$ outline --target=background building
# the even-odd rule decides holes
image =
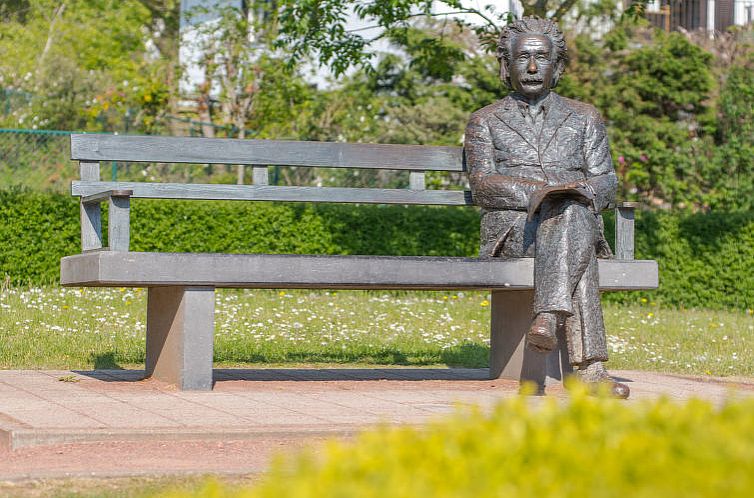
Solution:
[[[655,0],[647,6],[647,17],[657,27],[670,31],[681,28],[687,30],[703,29],[712,32],[724,32],[731,26],[748,24],[754,22],[754,0]]]

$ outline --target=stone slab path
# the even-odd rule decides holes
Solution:
[[[0,371],[0,480],[77,476],[108,476],[174,473],[253,473],[263,471],[272,454],[332,437],[348,437],[369,426],[382,423],[419,425],[453,410],[457,404],[476,404],[486,408],[518,392],[518,382],[506,380],[487,380],[487,369],[297,369],[215,370],[215,386],[213,392],[183,392],[153,380],[143,380],[144,371],[126,370],[72,371]],[[615,371],[615,375],[629,384],[633,393],[629,402],[665,395],[678,400],[699,397],[718,404],[730,397],[754,395],[754,379],[704,378],[631,371]],[[547,388],[547,395],[564,398],[568,395],[558,383]]]

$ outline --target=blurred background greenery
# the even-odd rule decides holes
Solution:
[[[173,135],[449,145],[460,145],[469,113],[504,96],[491,46],[510,13],[499,10],[468,8],[468,2],[415,0],[358,2],[315,1],[265,1],[181,2],[177,0],[8,0],[0,4],[0,212],[3,233],[0,269],[12,282],[36,283],[56,281],[58,257],[76,252],[76,202],[64,193],[78,168],[68,158],[69,132]],[[614,0],[591,1],[522,2],[520,13],[556,16],[569,41],[570,66],[557,91],[595,105],[607,122],[622,200],[641,201],[636,248],[640,257],[660,260],[662,288],[657,294],[636,296],[675,306],[753,309],[754,137],[754,28],[735,25],[724,31],[689,30],[674,21],[672,32],[657,28],[640,2],[627,9]],[[471,209],[418,209],[411,215],[398,208],[330,206],[246,206],[228,203],[184,203],[134,202],[134,249],[178,250],[412,254],[474,256],[479,215]],[[103,163],[103,178],[156,181],[250,183],[251,177],[235,165],[187,165]],[[270,167],[272,184],[389,187],[408,186],[406,172]],[[431,174],[428,188],[466,188],[464,174]],[[156,226],[182,218],[179,231],[162,232]],[[193,234],[202,247],[188,247],[179,234]],[[272,233],[258,228],[269,224],[280,229]],[[142,241],[141,231],[161,236]],[[304,226],[307,242],[295,242]]]

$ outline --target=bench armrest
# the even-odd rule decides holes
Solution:
[[[634,253],[634,214],[635,210],[640,204],[636,202],[623,202],[617,204],[615,208],[615,258],[621,260],[633,260],[635,256]]]
[[[100,213],[100,204],[108,201],[108,211],[109,215],[108,226],[108,250],[128,252],[130,242],[130,198],[133,194],[133,190],[107,190],[80,198],[82,217],[82,251],[98,250],[102,248]],[[86,238],[83,230],[84,224],[88,225],[90,237]]]
[[[82,197],[80,201],[84,204],[98,203],[108,201],[113,197],[118,198],[130,198],[133,194],[133,190],[107,190],[90,195]]]

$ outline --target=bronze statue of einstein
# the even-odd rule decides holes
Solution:
[[[593,385],[607,384],[614,396],[625,398],[629,396],[629,388],[610,377],[604,366],[608,357],[598,284],[597,257],[610,257],[610,250],[604,238],[600,213],[614,200],[617,184],[604,124],[594,106],[557,95],[551,89],[556,86],[567,62],[566,43],[555,22],[527,16],[504,27],[497,46],[501,79],[511,91],[508,96],[472,114],[465,133],[465,152],[473,201],[482,208],[480,256],[508,258],[534,257],[534,297],[533,320],[526,336],[526,347],[545,354],[557,348],[557,330],[564,329],[570,363],[584,382]]]

